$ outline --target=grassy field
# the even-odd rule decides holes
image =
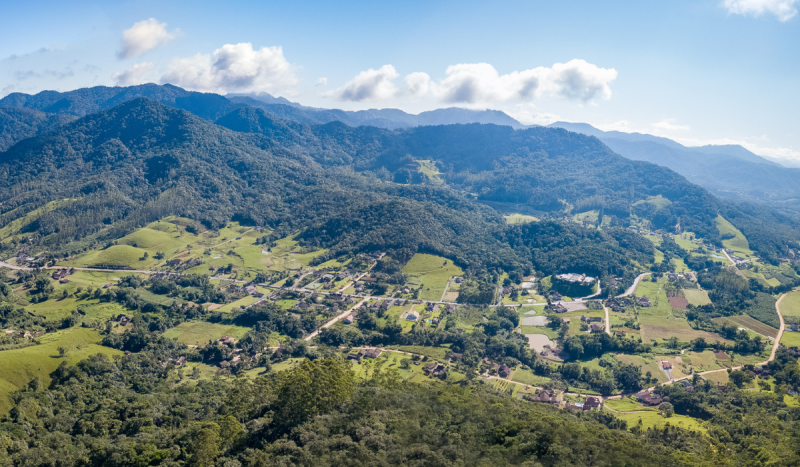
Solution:
[[[257,298],[249,295],[245,297],[231,303],[225,305],[217,309],[216,311],[227,313],[231,312],[240,307],[246,307],[261,300]]]
[[[415,160],[419,165],[418,172],[422,173],[427,177],[429,182],[435,184],[441,184],[445,181],[441,179],[442,172],[441,174],[433,161],[429,160]]]
[[[707,429],[703,426],[699,420],[685,416],[676,414],[668,418],[663,417],[653,410],[652,412],[630,413],[614,413],[616,417],[627,422],[629,428],[638,424],[641,419],[643,429],[652,428],[662,428],[668,423],[673,426],[677,426],[686,429],[706,433]]]
[[[646,199],[637,201],[633,205],[635,206],[640,204],[647,203],[653,205],[656,209],[660,209],[669,205],[672,204],[669,199],[665,198],[661,195],[654,196],[650,196]]]
[[[615,358],[624,364],[632,364],[640,367],[643,375],[649,371],[652,377],[657,378],[659,382],[666,382],[668,379],[663,371],[659,367],[658,363],[659,359],[651,355],[646,354],[642,355],[615,354]]]
[[[520,224],[524,224],[532,222],[538,222],[539,220],[538,218],[533,216],[514,213],[515,214],[504,215],[507,224],[512,225]]]
[[[19,349],[3,351],[0,355],[0,414],[7,413],[12,406],[7,393],[22,387],[38,376],[46,388],[51,380],[49,376],[65,359],[70,365],[98,353],[103,353],[111,355],[122,354],[117,350],[97,345],[101,340],[100,335],[93,329],[76,327],[42,336],[40,345]],[[68,349],[67,358],[59,358],[58,347],[64,347]]]
[[[781,339],[781,344],[787,347],[800,347],[800,333],[796,332],[784,332]]]
[[[233,325],[225,325],[200,321],[192,321],[190,322],[184,322],[164,333],[165,337],[175,339],[180,342],[187,345],[193,345],[204,346],[211,340],[216,340],[224,336],[229,336],[238,339],[242,337],[250,328]]]
[[[612,410],[624,412],[637,411],[656,411],[656,408],[646,406],[642,404],[634,397],[627,397],[625,398],[605,400],[604,405]]]
[[[682,289],[684,296],[690,304],[697,306],[711,304],[711,302],[706,291],[699,289]]]
[[[541,386],[549,382],[550,378],[542,376],[535,375],[531,370],[517,369],[512,372],[509,379],[518,382],[534,386]]]
[[[637,285],[636,296],[646,296],[650,299],[652,306],[648,308],[639,308],[639,320],[642,339],[646,342],[668,338],[673,336],[687,342],[697,337],[703,337],[709,342],[719,341],[729,343],[721,335],[692,329],[685,319],[676,318],[669,303],[664,289],[667,279],[663,278],[658,282],[642,281]]]
[[[783,298],[780,304],[780,310],[781,314],[785,317],[800,317],[800,292],[790,292]]]
[[[408,283],[411,288],[417,288],[420,284],[425,285],[420,293],[419,298],[423,300],[440,300],[444,292],[446,286],[451,277],[463,275],[463,270],[457,266],[451,261],[441,257],[432,255],[417,253],[412,258],[403,268],[402,272],[408,276]]]
[[[727,322],[737,326],[738,327],[743,327],[764,336],[775,338],[777,336],[778,330],[766,324],[760,322],[747,315],[736,315],[738,316],[722,317],[713,319],[713,321],[722,324],[723,322]]]
[[[441,361],[445,361],[445,354],[449,349],[445,347],[412,346],[399,346],[395,345],[385,347],[401,351],[430,357]]]
[[[718,229],[721,235],[729,234],[735,236],[733,238],[722,241],[724,247],[734,251],[738,256],[745,257],[750,257],[755,256],[754,252],[749,248],[749,243],[742,233],[728,221],[718,214],[716,221]]]

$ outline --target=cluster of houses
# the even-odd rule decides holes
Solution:
[[[383,353],[382,349],[372,348],[370,349],[359,349],[358,352],[349,354],[347,359],[358,361],[358,362],[362,361],[365,357],[374,359],[379,357]]]
[[[669,281],[674,282],[681,280],[686,280],[693,281],[695,280],[693,275],[691,274],[673,273],[669,273],[666,275]]]
[[[579,285],[586,286],[591,286],[596,280],[595,278],[588,276],[584,274],[561,274],[556,276],[557,279]]]
[[[584,402],[571,403],[566,402],[564,407],[569,410],[576,411],[587,411],[600,409],[602,404],[600,399],[593,396],[588,396]],[[527,401],[545,403],[559,406],[561,402],[555,392],[551,392],[543,389],[539,391],[536,395],[530,395],[526,397]]]
[[[594,333],[599,332],[604,332],[605,328],[600,324],[595,323],[602,323],[603,318],[599,317],[593,317],[581,316],[581,321],[585,323],[589,324],[590,332]]]

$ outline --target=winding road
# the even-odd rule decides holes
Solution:
[[[651,275],[651,273],[643,273],[636,277],[633,284],[629,289],[627,289],[625,293],[618,295],[617,298],[620,298],[629,296],[633,294],[636,288],[639,283],[644,277],[644,276]]]

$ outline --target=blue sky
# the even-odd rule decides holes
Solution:
[[[356,109],[392,107],[414,112],[449,106],[500,109],[526,123],[546,124],[556,120],[587,122],[604,129],[645,132],[669,137],[689,145],[739,143],[759,154],[800,159],[800,133],[796,130],[800,109],[800,14],[800,0],[708,0],[656,2],[574,1],[460,2],[162,2],[149,1],[111,2],[4,2],[0,25],[0,94],[147,82],[169,82],[191,89],[213,92],[270,92],[312,106]]]

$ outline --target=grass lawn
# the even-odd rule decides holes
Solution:
[[[796,332],[784,332],[781,339],[781,344],[787,347],[800,347],[800,333]]]
[[[718,214],[716,221],[718,229],[721,235],[729,234],[735,236],[733,238],[722,241],[724,247],[734,251],[738,256],[745,257],[750,257],[755,256],[754,252],[749,248],[749,243],[745,236],[735,227],[728,221]]]
[[[688,239],[686,239],[679,235],[672,236],[676,243],[682,248],[686,251],[689,252],[699,249],[700,246]]]
[[[38,376],[46,388],[50,382],[49,375],[65,360],[71,365],[92,355],[103,353],[111,355],[121,354],[121,352],[98,344],[101,340],[100,336],[94,329],[75,327],[69,329],[57,331],[40,337],[41,344],[20,349],[7,350],[0,353],[0,414],[7,413],[12,406],[7,394],[25,385]],[[63,359],[58,357],[58,347],[64,347],[68,349],[67,357]]]
[[[685,319],[677,318],[673,313],[664,289],[668,278],[662,278],[659,282],[641,281],[636,288],[636,296],[648,296],[652,305],[648,308],[638,308],[639,314],[639,320],[643,342],[648,342],[668,338],[673,336],[687,342],[697,337],[703,337],[708,342],[714,342],[718,340],[721,342],[730,343],[720,335],[693,329]]]
[[[784,297],[780,304],[780,308],[781,314],[785,317],[800,317],[800,292],[790,292]]]
[[[175,339],[184,344],[189,345],[205,346],[210,340],[215,340],[225,336],[229,336],[238,339],[242,337],[250,328],[233,325],[226,325],[201,321],[191,321],[182,323],[164,333],[165,337]]]
[[[410,353],[417,354],[444,361],[445,357],[445,353],[450,349],[445,347],[411,346],[399,346],[396,345],[392,346],[385,346],[388,348]],[[410,358],[410,356],[406,356],[404,357]]]
[[[452,276],[463,276],[463,270],[457,266],[451,261],[441,257],[432,255],[417,253],[412,258],[403,268],[402,271],[408,278],[408,283],[411,288],[417,288],[420,284],[424,285],[419,297],[422,300],[440,300],[444,292],[446,285]]]
[[[522,334],[542,334],[546,335],[549,339],[554,340],[558,338],[559,334],[557,331],[553,330],[548,327],[544,326],[530,326],[524,325],[520,327]]]
[[[711,302],[706,291],[699,289],[682,289],[684,296],[690,304],[697,306],[711,304]]]
[[[657,409],[653,407],[649,407],[642,404],[634,397],[627,397],[625,398],[605,400],[604,405],[610,409],[623,412],[638,411],[656,411]]]
[[[512,372],[509,379],[518,382],[534,386],[541,386],[547,383],[551,380],[549,377],[539,376],[534,374],[531,370],[517,369]]]
[[[727,371],[720,371],[718,372],[711,373],[701,376],[705,379],[712,382],[723,385],[728,383],[729,379],[729,375],[728,375]]]
[[[649,354],[639,355],[615,354],[615,358],[624,364],[630,364],[641,367],[641,370],[643,375],[649,371],[651,373],[651,377],[657,378],[659,382],[666,382],[668,379],[663,371],[659,367],[658,363],[659,359]]]
[[[537,222],[540,220],[533,216],[514,213],[515,214],[505,215],[504,217],[507,224],[512,225],[520,224],[524,224],[532,222]]]
[[[629,428],[637,425],[641,418],[643,429],[652,428],[663,428],[668,423],[673,426],[677,426],[686,429],[706,433],[707,429],[703,426],[699,420],[686,416],[676,414],[671,417],[666,418],[653,411],[637,413],[614,413],[616,417],[627,422]]]
[[[246,307],[260,300],[260,299],[253,296],[248,295],[238,300],[220,307],[216,311],[228,313],[233,311],[239,307]]]

